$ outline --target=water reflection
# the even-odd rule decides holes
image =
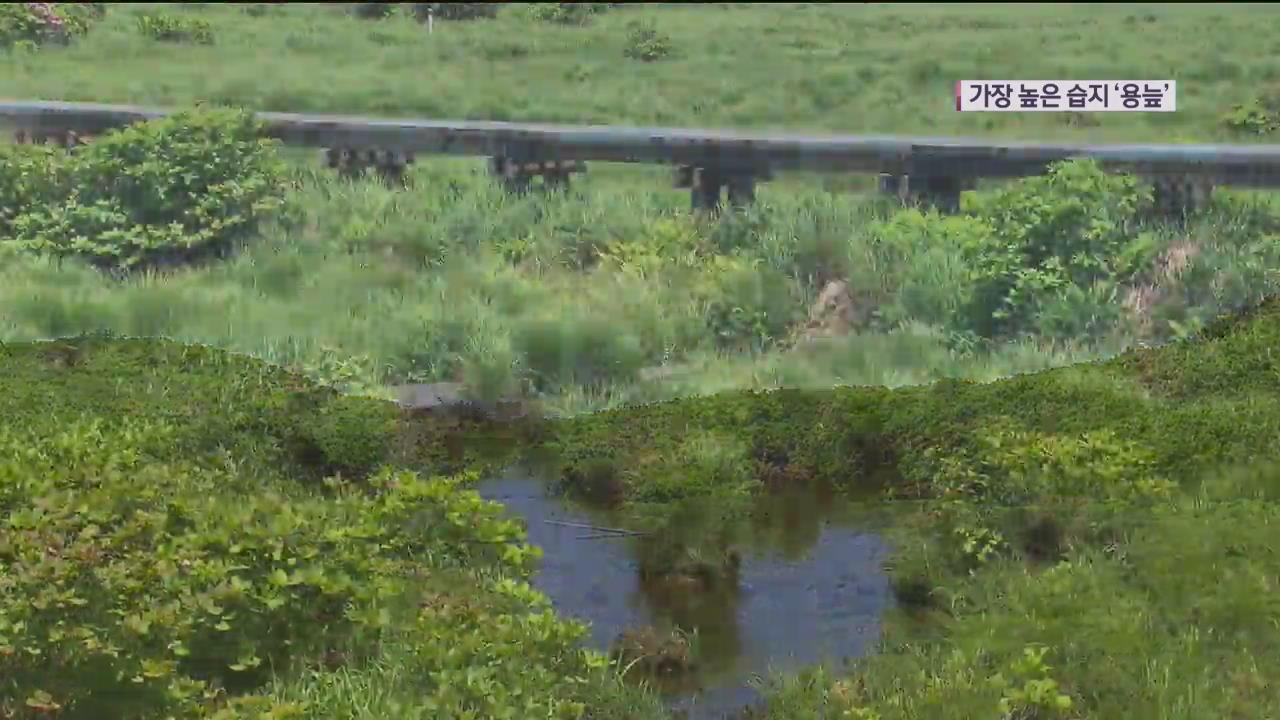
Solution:
[[[675,511],[660,533],[639,537],[601,537],[599,532],[545,521],[611,526],[617,519],[572,507],[546,495],[540,482],[516,471],[480,484],[482,496],[504,503],[510,512],[525,519],[530,542],[543,548],[544,559],[533,581],[561,613],[591,623],[589,645],[604,651],[623,630],[649,625],[673,626],[693,634],[698,667],[686,681],[665,686],[675,706],[689,710],[692,718],[720,718],[757,699],[748,678],[825,661],[837,662],[867,653],[878,635],[880,616],[890,599],[888,581],[880,569],[886,549],[878,537],[838,517],[842,505],[833,495],[807,491],[771,496],[746,518],[725,518],[713,509],[690,505]]]

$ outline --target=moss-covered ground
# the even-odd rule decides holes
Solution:
[[[733,393],[595,414],[507,433],[506,449],[543,450],[571,492],[605,486],[621,508],[767,493],[783,484],[829,481],[859,496],[871,488],[898,508],[892,578],[899,602],[877,653],[843,670],[827,669],[781,679],[769,694],[766,717],[968,718],[1040,707],[1038,717],[1134,718],[1266,717],[1280,706],[1272,681],[1278,629],[1274,438],[1280,425],[1278,366],[1271,350],[1280,336],[1280,305],[1269,303],[1213,324],[1196,340],[988,384],[947,382],[911,389],[843,388],[811,392]],[[498,718],[508,705],[540,712],[538,703],[586,703],[593,717],[640,717],[614,676],[571,647],[572,631],[532,612],[518,579],[530,561],[510,527],[456,482],[373,468],[382,462],[431,474],[448,458],[421,448],[462,447],[445,423],[409,416],[381,401],[339,395],[254,359],[168,342],[90,337],[47,343],[10,343],[2,350],[6,523],[3,645],[11,712],[32,712],[26,700],[102,712],[111,687],[184,688],[192,678],[286,703],[324,703],[321,715],[375,717],[396,707],[443,707]],[[428,648],[470,621],[476,643],[438,655]],[[275,673],[254,676],[252,659],[268,660]],[[466,437],[498,437],[499,429],[470,427]],[[111,592],[112,604],[76,602]],[[418,444],[403,441],[416,422]]]
[[[475,475],[440,476],[374,468],[408,447],[445,448],[412,464],[424,470],[451,465],[449,424],[406,419],[389,403],[340,395],[258,360],[206,347],[98,336],[0,347],[0,528],[0,715],[7,718],[250,717],[418,718],[579,717],[587,706],[595,717],[657,717],[657,704],[620,684],[603,658],[577,649],[579,627],[548,614],[544,600],[522,583],[539,551],[520,544],[521,530],[467,488]]]

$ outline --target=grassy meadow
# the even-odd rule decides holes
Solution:
[[[211,25],[212,45],[194,46],[140,41],[134,22],[151,9],[143,3],[115,8],[91,34],[68,50],[9,60],[0,75],[0,97],[184,106],[196,102],[241,104],[262,110],[381,114],[444,118],[709,127],[733,126],[850,133],[976,134],[1002,137],[1188,141],[1228,140],[1220,116],[1280,80],[1272,38],[1280,20],[1266,4],[931,4],[634,4],[596,15],[584,26],[530,20],[529,4],[514,5],[491,21],[437,22],[429,38],[423,26],[403,16],[373,22],[349,16],[346,5],[260,4],[262,16],[249,17],[243,4],[185,3],[169,11],[194,14]],[[1178,79],[1178,113],[1109,114],[1093,126],[1064,123],[1060,114],[959,114],[952,111],[954,82],[979,78]],[[669,39],[670,55],[654,63],[633,62],[623,56],[631,21],[646,20]]]
[[[898,602],[877,654],[854,665],[774,678],[755,718],[1256,719],[1277,716],[1274,517],[1275,305],[1215,325],[1216,316],[1255,306],[1278,289],[1280,211],[1272,194],[1219,190],[1205,211],[1183,219],[1152,219],[1148,189],[1083,162],[967,195],[958,216],[900,208],[868,193],[868,178],[790,176],[762,185],[756,207],[715,217],[695,216],[662,168],[594,166],[564,194],[505,195],[474,159],[419,159],[406,191],[321,170],[315,154],[256,143],[244,119],[204,111],[111,134],[75,151],[0,145],[0,505],[0,718],[540,717],[648,720],[667,713],[603,656],[574,648],[580,629],[555,617],[525,583],[538,553],[469,488],[489,464],[441,461],[447,433],[495,434],[511,449],[553,449],[565,480],[608,485],[639,515],[659,484],[670,503],[762,489],[774,477],[876,489],[903,509],[891,574]],[[23,39],[26,5],[0,7],[0,97],[426,117],[1120,141],[1265,141],[1280,123],[1273,45],[1280,13],[1265,4],[882,5],[636,4],[590,12],[511,4],[492,19],[435,22],[433,34],[402,11],[382,19],[355,18],[348,4],[114,4],[64,44]],[[994,77],[1177,79],[1179,112],[1081,117],[951,112],[955,80]],[[493,428],[419,426],[376,397],[394,383],[460,381],[477,398],[525,397],[555,419],[532,439]],[[846,284],[831,313],[811,311],[836,283]],[[177,341],[111,340],[101,333]]]

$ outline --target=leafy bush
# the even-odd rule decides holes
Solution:
[[[618,271],[644,279],[653,279],[665,270],[671,268],[699,268],[706,258],[706,245],[694,220],[685,214],[657,219],[639,239],[614,239],[604,248],[599,251],[599,259]]]
[[[103,268],[131,268],[191,260],[228,253],[233,242],[255,226],[261,215],[281,205],[284,170],[271,142],[259,138],[259,127],[250,114],[233,111],[185,112],[111,133],[73,152],[20,146],[0,149],[6,160],[0,167],[0,190],[6,200],[0,219],[0,235],[29,250],[59,256],[81,256]]]
[[[52,437],[0,428],[0,511],[5,519],[0,550],[5,569],[0,599],[0,713],[11,718],[18,704],[85,717],[141,718],[201,714],[225,694],[252,692],[269,676],[326,653],[349,651],[362,638],[377,638],[390,624],[406,580],[427,558],[495,564],[517,573],[527,572],[538,551],[518,544],[519,526],[503,518],[501,508],[460,487],[461,479],[422,479],[413,474],[385,471],[370,481],[371,493],[342,492],[325,499],[291,499],[282,493],[254,491],[228,467],[201,467],[161,459],[174,428],[156,422],[113,426],[87,419]]]
[[[0,3],[0,46],[11,45],[22,42],[38,45],[48,42],[63,42],[87,32],[92,22],[100,18],[105,11],[104,3]]]
[[[1110,502],[1146,502],[1169,498],[1176,486],[1157,472],[1153,453],[1133,442],[1121,439],[1112,431],[1089,432],[1077,438],[1010,430],[991,430],[977,434],[973,453],[965,457],[950,450],[942,453],[926,450],[921,456],[922,463],[909,471],[912,477],[929,482],[942,498],[981,499],[990,506],[1025,506],[1049,497],[1064,498],[1071,497]]]
[[[670,56],[673,51],[670,37],[660,32],[650,23],[633,20],[628,25],[628,32],[624,49],[624,56],[628,58],[648,62],[659,60]]]
[[[28,212],[42,207],[52,200],[61,197],[73,182],[65,152],[55,146],[35,145],[0,146],[0,213],[0,240],[12,235],[16,219]]]
[[[1033,644],[1024,648],[1023,656],[1009,664],[1007,677],[1002,673],[993,676],[989,682],[1003,692],[998,707],[1003,717],[1049,718],[1054,717],[1068,717],[1072,706],[1071,696],[1061,692],[1058,682],[1051,676],[1052,668],[1044,662],[1044,656],[1050,649],[1042,645]]]
[[[1275,109],[1263,107],[1257,100],[1244,104],[1236,105],[1222,117],[1222,125],[1235,132],[1258,135],[1270,134],[1280,127],[1280,114],[1276,113]]]
[[[1100,282],[1127,280],[1126,274],[1140,264],[1132,255],[1133,246],[1148,247],[1135,233],[1139,211],[1151,202],[1148,188],[1140,188],[1133,176],[1107,174],[1093,160],[1071,160],[1054,165],[1047,175],[1024,179],[994,193],[974,195],[967,210],[992,228],[990,234],[977,233],[963,249],[972,270],[973,296],[965,314],[971,329],[986,337],[1020,332],[1028,328],[1048,299],[1070,286],[1087,289]]]
[[[208,21],[196,18],[182,17],[161,13],[141,15],[137,21],[138,30],[141,34],[156,41],[203,44],[212,44],[214,39],[211,25]]]
[[[797,318],[799,306],[791,294],[787,278],[784,274],[757,261],[748,262],[738,257],[713,257],[712,269],[704,291],[707,302],[706,323],[721,347],[760,350],[786,335],[788,329]]]
[[[1221,119],[1223,125],[1234,132],[1258,135],[1270,134],[1280,128],[1280,89],[1272,88],[1262,92],[1246,103],[1234,105]]]
[[[529,6],[531,17],[536,20],[566,25],[584,25],[590,22],[595,16],[608,10],[610,6],[605,3],[534,3]]]

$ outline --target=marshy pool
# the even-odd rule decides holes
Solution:
[[[699,720],[731,716],[760,699],[752,679],[823,662],[836,664],[868,653],[878,640],[881,616],[891,602],[890,584],[882,568],[887,548],[864,513],[852,512],[855,503],[809,489],[768,496],[751,515],[727,531],[723,522],[708,531],[705,509],[683,509],[688,517],[671,517],[663,530],[644,535],[625,535],[604,531],[622,521],[608,514],[585,509],[549,495],[542,482],[517,469],[478,484],[481,496],[505,505],[509,514],[524,519],[529,542],[542,548],[543,558],[533,582],[561,614],[590,623],[589,645],[606,653],[621,633],[643,627],[672,628],[691,640],[695,666],[676,681],[656,683],[674,707]],[[653,567],[676,567],[727,567],[727,571],[708,580],[709,572],[655,573]]]

